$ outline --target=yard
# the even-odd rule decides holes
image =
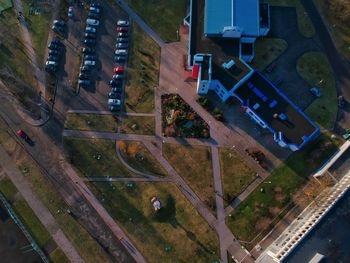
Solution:
[[[252,248],[264,235],[277,223],[279,215],[288,204],[292,204],[294,195],[308,180],[308,176],[323,164],[338,148],[338,142],[330,139],[328,135],[322,134],[321,136],[307,145],[301,150],[292,155],[278,168],[258,187],[234,210],[234,212],[227,220],[228,225],[237,239],[247,242],[252,241],[258,234],[263,233],[252,243],[247,244],[247,248]]]
[[[310,85],[310,87],[317,87],[321,93],[321,97],[316,99],[305,111],[308,116],[320,126],[326,129],[332,129],[335,123],[337,114],[338,105],[335,80],[329,63],[325,55],[318,52],[309,52],[311,53],[306,53],[299,58],[297,64],[297,70],[301,77],[307,81]]]
[[[163,144],[163,154],[164,156],[179,174],[187,183],[204,203],[214,212],[216,208],[212,165],[210,147],[172,144]]]
[[[182,0],[173,0],[151,1],[146,0],[142,1],[138,0],[127,0],[126,2],[144,19],[149,26],[157,32],[164,41],[171,42],[178,41],[178,35],[177,30],[179,30],[181,24],[184,17],[186,1]]]
[[[287,42],[285,40],[276,38],[258,38],[255,43],[255,54],[254,58],[252,62],[252,67],[258,69],[259,71],[263,71],[263,70],[280,56],[284,53],[288,46]]]
[[[175,137],[198,138],[209,138],[210,136],[209,126],[179,95],[175,94],[163,94],[161,100],[162,98],[162,125],[164,136]]]
[[[145,113],[154,111],[154,89],[158,86],[159,78],[160,54],[160,47],[134,22],[131,27],[129,54],[127,76],[127,82],[125,90],[125,105],[127,111]]]
[[[241,158],[236,151],[226,148],[220,148],[219,151],[220,162],[220,166],[225,205],[229,205],[231,201],[235,198],[256,178],[256,174]]]
[[[218,238],[210,227],[175,186],[171,184],[161,183],[139,183],[134,184],[126,183],[115,183],[111,184],[103,183],[96,183],[91,186],[95,195],[104,197],[104,205],[111,215],[126,232],[131,240],[145,257],[147,261],[152,263],[159,262],[213,262],[214,259],[218,260]],[[152,197],[156,197],[160,200],[162,207],[159,212],[155,212],[152,206],[151,201]]]
[[[81,172],[81,174],[87,177],[107,176],[116,177],[132,177],[133,175],[121,162],[118,158],[116,152],[116,148],[115,142],[111,140],[85,139],[80,139],[66,138],[64,142],[67,153],[67,157],[70,162]]]
[[[275,6],[288,6],[295,7],[296,9],[298,21],[298,27],[300,32],[304,37],[309,38],[315,36],[315,29],[309,17],[301,3],[300,0],[270,0],[270,5]]]
[[[130,141],[120,141],[116,143],[119,148],[122,156],[125,161],[133,168],[139,171],[151,174],[152,175],[156,175],[163,176],[167,174],[167,173],[164,169],[148,150],[142,142]]]
[[[154,135],[155,133],[155,118],[151,116],[126,116],[122,118],[121,131],[123,133],[139,134],[144,135]]]
[[[111,132],[115,132],[117,128],[117,122],[116,117],[115,119],[113,115],[91,114],[85,114],[70,113],[66,114],[65,129],[79,130],[86,131],[96,131]]]

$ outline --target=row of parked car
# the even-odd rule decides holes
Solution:
[[[86,87],[91,85],[91,80],[89,74],[92,69],[96,67],[97,59],[96,54],[95,56],[96,51],[94,47],[96,44],[97,32],[97,28],[99,24],[99,20],[101,13],[101,7],[99,3],[92,3],[89,8],[88,17],[86,21],[86,26],[84,35],[84,39],[81,41],[84,45],[81,50],[83,56],[83,60],[79,75],[78,85],[82,87]]]
[[[52,39],[48,46],[48,54],[47,59],[45,65],[45,70],[49,72],[56,72],[59,65],[59,59],[61,55],[61,44],[60,39],[55,37],[56,38],[52,38]],[[60,21],[58,20],[54,20],[54,25],[56,21]]]
[[[110,111],[117,111],[121,109],[122,104],[121,100],[123,88],[124,78],[124,63],[126,60],[128,52],[128,32],[129,22],[125,20],[117,20],[117,26],[116,30],[117,30],[116,40],[114,62],[115,60],[115,66],[113,70],[114,74],[108,84],[109,84],[111,88],[111,92],[108,93],[108,107]]]

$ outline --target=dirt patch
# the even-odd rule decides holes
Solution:
[[[255,227],[255,229],[259,231],[266,229],[270,224],[272,220],[271,219],[267,217],[264,217],[260,219],[256,222]]]
[[[278,193],[278,195],[277,193],[274,197],[277,202],[282,203],[283,203],[286,197],[286,195]]]
[[[270,207],[269,209],[269,213],[274,217],[278,216],[279,212],[280,214],[281,209],[277,207]]]

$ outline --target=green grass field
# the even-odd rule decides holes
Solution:
[[[302,35],[307,38],[311,38],[311,37],[315,36],[315,29],[310,19],[300,1],[301,0],[270,0],[270,5],[275,6],[288,6],[295,7],[296,9],[297,16],[298,22],[297,20],[299,30]]]
[[[116,146],[114,141],[109,140],[81,139],[65,138],[65,147],[67,151],[68,156],[68,160],[80,171],[82,175],[89,177],[103,176],[120,177],[131,177],[134,175],[128,171],[126,167],[121,163],[116,154]]]
[[[127,0],[126,2],[145,20],[148,25],[158,33],[163,40],[169,42],[178,41],[178,37],[177,30],[179,30],[181,24],[184,17],[185,1],[181,0],[169,0],[153,1]]]
[[[124,133],[138,134],[145,135],[154,135],[155,133],[155,119],[154,117],[144,116],[125,116],[122,121],[121,128],[121,132]]]
[[[117,120],[111,115],[89,114],[84,114],[70,113],[66,115],[65,128],[67,129],[87,131],[98,131],[111,132],[115,132],[117,128]]]
[[[315,86],[321,91],[321,97],[316,99],[305,111],[308,116],[320,126],[326,129],[332,129],[335,123],[337,114],[338,106],[335,80],[333,74],[331,67],[325,55],[319,52],[309,52],[311,53],[306,53],[299,58],[297,64],[297,70],[301,77],[307,81],[310,85],[310,87]]]
[[[160,48],[139,26],[133,23],[131,27],[131,35],[130,41],[128,66],[127,75],[127,84],[125,90],[125,103],[127,111],[136,112],[154,112],[154,88],[158,86],[159,78],[160,54]]]
[[[240,157],[235,151],[227,148],[219,148],[220,166],[225,205],[229,205],[229,203],[243,191],[255,178],[255,173]]]
[[[0,189],[1,193],[5,196],[6,199],[10,201],[14,201],[14,197],[15,195],[18,191],[14,184],[12,182],[7,176],[0,181]]]
[[[123,159],[133,168],[139,171],[151,174],[152,175],[156,175],[163,176],[167,174],[167,173],[157,160],[153,156],[144,145],[142,142],[130,141],[120,141],[117,143],[119,148]]]
[[[12,1],[10,0],[0,0],[0,13],[5,10],[12,7]]]
[[[288,203],[292,202],[292,197],[307,181],[307,177],[324,163],[338,148],[338,141],[332,141],[328,136],[322,134],[319,138],[311,142],[301,150],[295,153],[290,157],[278,168],[258,187],[235,209],[231,217],[228,217],[227,222],[234,235],[240,240],[249,242],[261,232],[266,233],[276,222],[271,223]],[[251,244],[247,247],[251,248],[255,245]]]
[[[55,250],[51,252],[49,256],[50,262],[55,263],[70,263],[70,262],[61,249],[57,248]]]
[[[257,69],[260,71],[262,71],[270,64],[283,54],[283,52],[287,49],[288,45],[286,41],[282,39],[274,38],[258,38],[255,43],[255,55],[252,63],[252,67]]]
[[[131,187],[127,187],[127,183],[113,183],[113,185],[105,183],[96,183],[90,186],[97,197],[104,197],[103,203],[110,214],[126,232],[131,240],[141,252],[148,262],[152,263],[175,262],[212,262],[219,259],[218,250],[218,238],[215,233],[181,193],[174,185],[165,183],[136,183]],[[151,203],[151,199],[156,196],[161,201],[162,207],[159,212],[155,212]]]
[[[209,147],[199,146],[190,146],[174,144],[163,144],[163,152],[164,156],[179,174],[190,186],[199,197],[212,211],[216,210],[213,175],[211,157],[211,152]]]

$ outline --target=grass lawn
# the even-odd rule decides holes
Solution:
[[[164,156],[180,175],[200,198],[212,211],[216,210],[213,175],[211,157],[211,152],[209,147],[199,146],[190,146],[175,144],[163,144],[163,152]]]
[[[308,176],[323,164],[338,148],[339,142],[330,139],[328,135],[322,134],[315,140],[311,142],[302,149],[292,155],[278,168],[274,170],[272,174],[235,209],[233,215],[227,219],[228,226],[236,237],[240,240],[249,242],[261,232],[265,233],[272,228],[276,221],[272,224],[272,220],[276,218],[283,208],[289,203],[293,201],[293,196],[308,180]]]
[[[121,163],[116,154],[116,148],[115,142],[111,140],[85,139],[81,139],[65,138],[65,147],[67,151],[68,156],[68,160],[85,176],[90,177],[102,176],[121,177],[133,177],[132,173],[128,171],[126,167]]]
[[[110,214],[127,233],[131,240],[150,263],[161,262],[213,262],[214,259],[219,259],[218,252],[218,238],[215,233],[181,193],[173,184],[163,183],[144,183],[135,183],[132,187],[127,187],[127,183],[113,183],[114,189],[110,184],[104,183],[96,183],[91,186],[97,196],[104,196],[104,205]],[[162,207],[159,212],[155,212],[150,201],[155,195],[161,201]]]
[[[29,0],[22,0],[23,7],[24,11],[24,15],[26,19],[34,48],[38,58],[38,63],[43,66],[46,47],[47,41],[51,25],[52,15],[52,10],[53,4],[44,4],[32,5],[33,1]],[[31,7],[40,9],[40,15],[30,14]]]
[[[127,111],[136,112],[154,112],[154,88],[158,86],[159,78],[160,54],[160,47],[134,22],[131,27],[130,41],[127,77],[127,82],[125,90],[125,103]],[[143,2],[141,6],[145,6],[147,2]]]
[[[246,164],[237,153],[233,150],[226,148],[220,148],[219,151],[220,162],[220,166],[225,205],[229,205],[229,203],[243,191],[255,178],[256,172],[246,165]]]
[[[329,30],[336,44],[345,55],[350,59],[350,29],[349,25],[350,21],[350,4],[348,0],[328,0],[326,1],[314,1],[315,5],[319,7],[318,8],[325,21],[328,26],[328,30]]]
[[[288,46],[287,42],[285,40],[276,38],[258,38],[256,42],[255,43],[255,56],[252,63],[252,67],[258,69],[259,71],[263,71],[266,67],[274,61],[283,53],[284,53]]]
[[[76,130],[91,131],[96,131],[115,132],[117,127],[117,122],[113,115],[88,114],[86,114],[70,113],[66,115],[65,128],[68,129]]]
[[[12,7],[12,1],[10,0],[0,0],[0,12],[2,12],[2,11],[11,7]]]
[[[15,195],[18,191],[14,184],[12,182],[8,177],[6,177],[0,181],[0,192],[4,195],[6,199],[10,201],[14,201],[14,197]]]
[[[164,41],[170,42],[179,41],[178,37],[177,30],[179,30],[184,17],[185,4],[185,0],[172,0],[152,1],[146,0],[142,1],[138,0],[127,0],[126,2],[144,19],[149,26],[157,32]]]
[[[42,224],[38,218],[34,213],[27,203],[23,200],[16,200],[12,205],[13,208],[22,221],[26,226],[29,230],[36,241],[40,247],[44,247],[51,238],[51,236],[44,226]]]
[[[55,263],[70,263],[70,262],[61,249],[57,248],[55,250],[51,252],[49,256],[50,262]]]
[[[155,119],[154,117],[146,116],[125,116],[122,121],[121,130],[122,133],[140,134],[143,135],[154,135],[155,133]]]
[[[144,145],[142,142],[130,141],[119,141],[118,146],[120,149],[121,154],[124,160],[132,167],[137,170],[154,175],[158,175],[163,176],[167,174],[167,173],[157,160],[153,156]]]
[[[275,6],[291,6],[296,8],[298,23],[298,27],[300,32],[304,37],[309,38],[315,36],[315,29],[311,21],[304,8],[300,2],[300,0],[270,0],[270,5]]]
[[[110,262],[109,257],[104,250],[95,239],[90,236],[90,235],[78,221],[66,212],[57,213],[58,210],[62,211],[66,211],[68,207],[57,190],[35,164],[31,158],[24,151],[15,159],[20,170],[26,170],[26,178],[30,184],[33,191],[49,210],[54,217],[64,233],[74,246],[85,262],[90,263],[105,263]],[[0,119],[0,143],[9,154],[13,154],[15,149],[14,145],[16,145],[15,141],[5,132],[6,126]]]
[[[316,86],[321,92],[321,97],[316,99],[305,111],[308,116],[320,126],[326,129],[332,128],[335,124],[338,107],[336,88],[335,80],[329,63],[326,57],[323,53],[317,52],[309,52],[311,53],[306,53],[299,58],[297,64],[297,70],[301,77],[305,79],[311,86]]]

